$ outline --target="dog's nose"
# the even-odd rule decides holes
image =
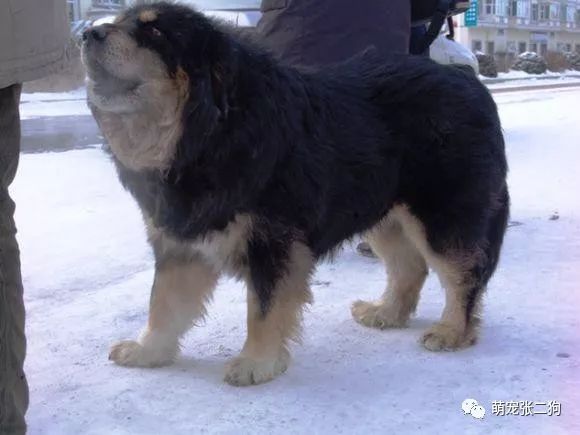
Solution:
[[[88,41],[86,40],[92,39],[98,41],[103,41],[106,37],[108,33],[108,28],[103,25],[98,26],[94,26],[87,29],[82,33],[82,37],[83,41]]]

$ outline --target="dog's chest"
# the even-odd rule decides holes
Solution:
[[[204,260],[218,271],[230,274],[235,274],[239,273],[239,269],[246,252],[246,247],[247,243],[246,238],[238,234],[232,234],[228,231],[226,232],[215,232],[208,236],[189,243],[189,249],[194,253],[202,257]]]
[[[247,215],[237,215],[235,219],[231,222],[222,231],[212,231],[195,239],[179,239],[165,231],[152,225],[151,220],[147,220],[147,227],[150,239],[156,251],[157,257],[176,256],[186,258],[201,258],[219,273],[226,273],[232,275],[239,275],[245,262],[247,247],[251,229],[251,218]]]

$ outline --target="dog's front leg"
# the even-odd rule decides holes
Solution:
[[[250,265],[247,280],[248,291],[247,338],[241,354],[230,363],[224,380],[233,385],[242,386],[266,382],[287,370],[290,357],[288,348],[289,340],[299,340],[300,326],[304,304],[312,301],[309,286],[309,277],[313,267],[313,258],[309,249],[303,244],[294,242],[282,250],[270,250],[267,241],[252,243],[248,250],[248,256]]]
[[[169,256],[161,261],[158,257],[156,266],[155,275],[151,296],[148,324],[137,341],[121,341],[112,347],[109,358],[119,365],[128,366],[151,367],[162,366],[172,363],[179,350],[179,339],[193,324],[205,314],[205,303],[210,299],[218,279],[218,274],[200,258],[176,258]]]

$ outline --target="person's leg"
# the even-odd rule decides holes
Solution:
[[[423,39],[427,31],[427,27],[424,25],[420,25],[411,27],[410,46],[410,54],[423,56],[429,58],[430,52],[429,48],[423,49],[422,45],[423,43]]]
[[[28,407],[28,386],[23,370],[26,347],[24,324],[25,318],[22,282],[20,268],[19,250],[16,238],[16,230],[14,220],[15,205],[9,195],[8,188],[14,178],[17,169],[20,145],[20,132],[19,107],[21,85],[14,85],[0,90],[0,433],[18,434],[25,432],[26,428],[24,416]]]

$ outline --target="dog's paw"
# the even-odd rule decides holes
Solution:
[[[289,353],[285,350],[280,353],[279,358],[267,359],[255,359],[247,356],[241,355],[235,358],[229,363],[224,380],[231,385],[236,386],[245,386],[259,384],[267,382],[286,371],[290,360]]]
[[[353,303],[351,310],[352,315],[355,320],[356,321],[364,326],[381,329],[392,328],[400,328],[405,327],[408,319],[402,317],[396,313],[394,309],[384,305],[370,302],[360,301],[360,300]]]
[[[442,323],[438,323],[434,325],[421,337],[420,342],[425,348],[431,351],[451,351],[460,349],[472,345],[475,341],[475,337],[466,336],[465,331],[448,324]]]
[[[132,367],[159,367],[171,364],[176,356],[176,352],[171,352],[165,349],[146,347],[135,341],[122,341],[112,346],[108,359],[114,361],[117,365]]]

